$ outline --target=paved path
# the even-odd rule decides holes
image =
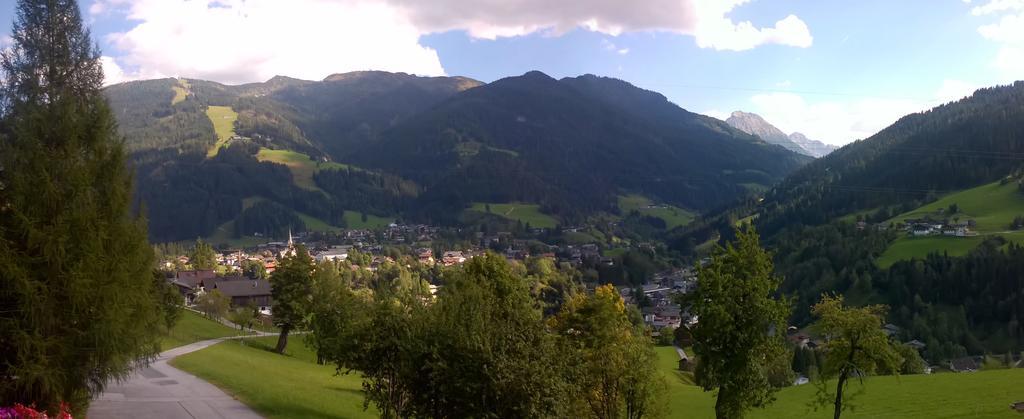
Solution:
[[[260,418],[254,411],[208,382],[168,365],[168,361],[178,356],[197,351],[226,340],[242,337],[231,337],[202,341],[165,351],[149,366],[136,371],[127,381],[109,386],[102,394],[93,401],[87,413],[89,419],[124,418],[173,419],[220,419],[237,418],[241,419]],[[244,337],[272,335],[265,333],[260,333]]]

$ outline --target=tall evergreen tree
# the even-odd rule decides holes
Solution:
[[[13,45],[0,58],[4,81],[0,90],[0,337],[0,404],[31,403],[54,412],[62,401],[70,403],[75,414],[84,412],[92,396],[98,394],[111,379],[126,377],[133,367],[155,355],[159,349],[157,338],[164,325],[160,299],[152,273],[153,253],[147,242],[145,220],[131,215],[131,177],[122,142],[101,89],[104,77],[100,60],[75,0],[19,0],[12,32]]]

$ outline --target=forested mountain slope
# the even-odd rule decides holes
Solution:
[[[1014,236],[1000,234],[1000,227],[989,222],[997,218],[1008,225],[1012,215],[986,210],[991,203],[962,202],[962,209],[944,211],[951,218],[975,219],[983,235],[971,238],[945,237],[912,239],[889,223],[902,221],[895,216],[912,211],[938,214],[923,205],[945,195],[966,197],[974,194],[949,194],[987,184],[1006,193],[1021,193],[1012,185],[1000,186],[1000,182],[1020,182],[1019,168],[1024,161],[1024,81],[1012,85],[981,89],[968,98],[905,117],[870,138],[846,146],[798,170],[766,194],[763,200],[749,199],[713,212],[687,227],[673,242],[674,248],[691,253],[699,243],[729,236],[737,222],[753,222],[774,250],[777,270],[784,278],[783,292],[797,298],[795,322],[809,321],[807,309],[822,293],[843,292],[852,304],[881,303],[891,306],[890,321],[904,327],[903,340],[917,339],[928,344],[927,355],[933,359],[991,352],[1017,351],[1024,347],[1024,306],[1020,294],[1019,247],[1006,241]],[[956,241],[973,247],[955,255],[938,252],[916,261],[894,261],[889,248],[899,238],[900,243],[915,240]],[[883,254],[888,255],[884,267],[876,263]],[[858,227],[854,221],[867,221]]]
[[[538,71],[508,78],[461,93],[383,133],[381,140],[354,154],[352,160],[359,165],[394,172],[423,184],[430,200],[424,208],[432,208],[436,201],[536,202],[547,212],[573,218],[597,211],[615,211],[618,195],[628,192],[644,194],[682,207],[704,210],[747,193],[747,185],[770,185],[809,160],[776,146],[766,144],[717,120],[685,111],[654,92],[642,90],[619,80],[589,76],[556,80]]]
[[[346,210],[441,224],[458,224],[461,211],[476,202],[520,202],[538,204],[543,212],[571,224],[598,212],[617,213],[619,196],[637,194],[683,208],[702,210],[729,202],[756,189],[768,187],[810,160],[741,132],[720,121],[683,110],[660,95],[614,79],[586,76],[556,80],[536,71],[487,85],[462,77],[418,77],[399,73],[359,72],[331,76],[318,82],[276,77],[264,83],[230,86],[202,80],[168,79],[125,83],[106,90],[138,169],[137,184],[150,219],[151,235],[158,240],[175,240],[204,235],[249,211],[261,213],[269,225],[293,221],[302,214],[339,226]],[[253,209],[244,204],[256,198],[272,201]]]

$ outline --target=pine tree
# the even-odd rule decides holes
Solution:
[[[165,327],[161,299],[152,271],[153,253],[147,242],[145,220],[131,214],[131,176],[111,112],[102,92],[103,70],[88,30],[84,28],[76,0],[19,0],[12,32],[13,45],[0,58],[4,81],[0,91],[0,337],[0,406],[18,402],[56,411],[62,401],[69,403],[76,415],[84,412],[92,396],[99,394],[111,379],[126,377],[133,368],[159,352],[158,336]]]

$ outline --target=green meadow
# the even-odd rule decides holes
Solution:
[[[552,216],[542,213],[537,204],[511,203],[488,203],[476,202],[467,210],[482,213],[487,213],[488,205],[490,208],[490,213],[496,215],[512,220],[521,222],[529,225],[534,228],[555,228],[558,224],[558,220]]]
[[[346,210],[342,216],[348,229],[381,229],[386,227],[390,224],[394,222],[394,218],[381,217],[370,214],[366,214],[366,221],[362,221],[362,213],[355,211]]]
[[[336,375],[333,367],[316,365],[314,354],[304,345],[301,336],[292,339],[285,357],[271,352],[275,337],[230,341],[175,359],[173,365],[207,380],[228,392],[269,418],[376,418],[375,410],[363,411],[361,383],[358,374]],[[1010,403],[1024,399],[1024,369],[1000,369],[966,374],[942,373],[929,375],[868,377],[863,386],[852,384],[854,410],[844,412],[843,418],[1012,418],[1021,416],[1008,409]],[[667,418],[714,418],[714,393],[705,391],[694,385],[692,374],[676,370],[678,357],[673,347],[657,347],[658,365],[666,381]],[[817,387],[811,384],[779,390],[776,402],[766,408],[751,410],[749,418],[831,418],[833,412],[827,407],[816,410],[809,404],[814,398]]]
[[[652,200],[640,195],[632,194],[618,197],[618,205],[623,214],[627,214],[635,210],[644,215],[650,216],[662,219],[665,223],[667,229],[672,229],[676,227],[687,225],[694,220],[695,214],[677,207],[666,205],[660,205],[652,207]]]
[[[239,335],[239,331],[229,327],[189,310],[181,309],[181,314],[176,323],[167,336],[161,340],[161,350],[163,351],[199,341],[223,337]]]
[[[374,407],[363,411],[363,394],[359,374],[337,375],[334,367],[315,364],[315,354],[304,344],[302,336],[292,336],[285,356],[272,352],[277,337],[257,338],[223,342],[206,349],[179,357],[171,361],[171,365],[204,379],[229,393],[267,418],[378,418]]]
[[[1024,232],[1009,231],[1009,225],[1016,216],[1024,214],[1024,196],[1014,181],[1003,185],[996,182],[947,195],[932,203],[892,218],[890,222],[899,223],[909,219],[923,218],[929,216],[934,219],[944,219],[948,217],[958,217],[961,221],[974,220],[977,226],[976,230],[980,236],[967,238],[938,236],[918,237],[901,237],[892,243],[889,247],[876,261],[879,266],[885,268],[900,260],[908,260],[912,258],[922,258],[931,253],[946,253],[952,256],[963,256],[983,241],[986,236],[999,235],[1013,242],[1024,242]],[[955,203],[959,209],[958,214],[950,215],[939,212],[948,208]]]
[[[208,117],[213,124],[217,139],[216,143],[207,151],[207,158],[211,158],[216,156],[221,148],[227,145],[229,141],[235,134],[234,125],[239,115],[229,106],[209,106],[206,112]]]

